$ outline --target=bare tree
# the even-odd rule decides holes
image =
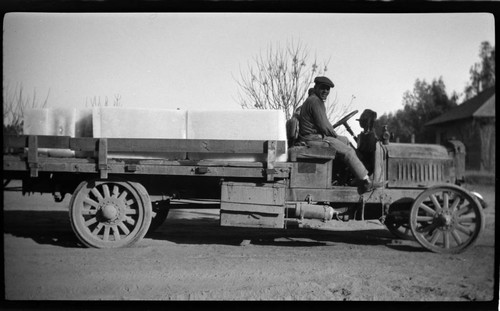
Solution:
[[[119,94],[114,94],[114,99],[112,103],[110,103],[107,96],[105,96],[103,101],[101,103],[101,97],[94,96],[93,98],[86,97],[85,104],[86,107],[106,107],[111,106],[116,107],[120,107],[122,106],[121,99],[121,95]]]
[[[351,95],[351,101],[347,104],[340,104],[337,97],[337,95],[335,92],[333,99],[326,102],[326,113],[330,121],[330,122],[334,123],[344,116],[350,112],[353,102],[356,97],[353,95]],[[343,126],[335,131],[340,134],[345,134],[345,129]]]
[[[4,85],[3,92],[3,130],[5,134],[22,134],[24,118],[24,110],[31,108],[46,108],[48,104],[48,98],[50,93],[50,89],[48,90],[47,95],[44,100],[40,102],[37,98],[36,88],[34,89],[32,98],[24,92],[24,88],[22,84],[17,84],[14,89],[8,85]]]
[[[262,53],[253,59],[253,62],[248,64],[248,71],[244,72],[240,70],[240,76],[237,82],[240,89],[238,95],[238,102],[243,108],[256,109],[268,109],[283,110],[288,121],[293,113],[304,101],[308,95],[308,90],[312,85],[315,77],[323,75],[327,72],[329,61],[319,63],[315,57],[311,61],[308,48],[301,43],[292,41],[287,43],[286,47],[269,45],[264,55]],[[336,95],[326,103],[328,115],[339,118],[343,111],[348,111],[348,106],[339,106]]]

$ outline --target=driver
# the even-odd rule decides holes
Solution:
[[[302,106],[300,113],[299,134],[298,140],[312,146],[317,142],[322,143],[326,142],[330,147],[334,148],[347,167],[349,167],[351,171],[354,175],[361,192],[367,192],[372,190],[377,187],[369,177],[367,170],[357,156],[354,149],[349,145],[346,137],[342,137],[337,135],[327,117],[324,103],[329,95],[330,89],[334,87],[333,81],[326,77],[316,77],[314,80],[315,83],[312,94],[308,97]]]

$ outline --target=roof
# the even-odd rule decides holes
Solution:
[[[491,87],[481,92],[476,96],[466,101],[460,105],[450,110],[431,120],[425,124],[425,126],[434,125],[457,120],[470,118],[481,117],[495,117],[495,87]]]

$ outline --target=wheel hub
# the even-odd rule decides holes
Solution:
[[[101,222],[105,222],[109,224],[115,224],[123,221],[124,201],[113,197],[106,197],[100,204],[100,216],[99,218]]]
[[[443,229],[448,229],[452,226],[453,222],[453,216],[448,213],[442,213],[438,215],[437,219],[440,225]]]
[[[118,211],[115,205],[113,204],[107,203],[101,210],[102,216],[103,216],[105,220],[109,221],[113,220],[117,217],[118,213]]]

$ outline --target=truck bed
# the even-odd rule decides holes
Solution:
[[[276,154],[286,152],[285,141],[237,140],[157,139],[123,138],[74,138],[66,136],[26,135],[15,136],[11,135],[4,135],[4,149],[3,166],[5,178],[9,177],[9,173],[29,172],[29,177],[37,177],[40,172],[92,173],[99,174],[100,178],[108,178],[108,174],[180,175],[187,176],[242,177],[261,178],[269,180],[276,178],[288,178],[290,163],[276,161]],[[200,160],[196,161],[185,159],[176,160],[143,158],[138,157],[128,158],[114,158],[110,155],[114,153],[139,153],[141,152],[152,153],[156,152],[161,153],[167,152],[184,153],[189,157],[189,153],[225,153],[229,154],[250,153],[257,153],[264,154],[267,161],[261,162]],[[65,154],[65,157],[54,157],[40,151],[46,148],[60,151],[52,154]]]

